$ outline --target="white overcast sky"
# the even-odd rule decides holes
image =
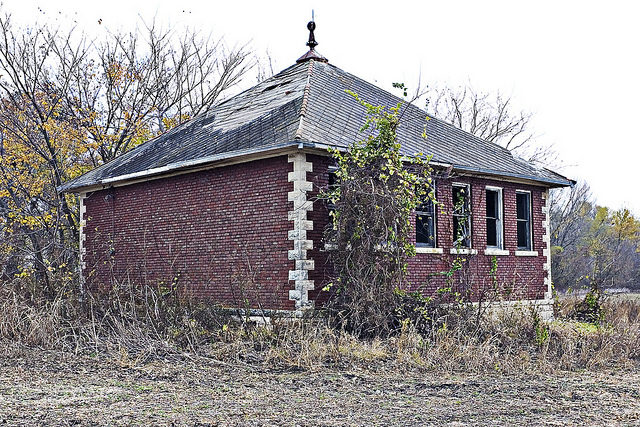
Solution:
[[[306,24],[315,9],[317,49],[335,65],[389,90],[392,82],[401,81],[414,88],[420,78],[423,84],[456,86],[470,82],[476,90],[493,92],[498,90],[512,96],[515,108],[535,113],[533,126],[542,144],[552,143],[565,166],[559,171],[572,178],[587,181],[600,203],[614,208],[627,207],[640,215],[640,188],[636,183],[640,168],[640,138],[636,129],[640,118],[640,2],[632,1],[415,1],[256,1],[229,0],[219,1],[136,1],[132,0],[82,1],[4,0],[3,10],[12,14],[16,23],[35,25],[39,22],[54,21],[65,24],[75,20],[79,28],[93,34],[108,29],[131,29],[143,19],[156,21],[177,28],[188,26],[221,36],[231,45],[248,43],[258,54],[270,51],[276,72],[290,65],[306,51]]]

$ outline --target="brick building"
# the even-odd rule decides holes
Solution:
[[[322,288],[331,273],[322,236],[329,219],[326,204],[313,200],[318,191],[327,186],[332,162],[327,147],[344,148],[359,138],[359,129],[365,118],[365,110],[344,90],[351,90],[371,104],[393,106],[401,99],[331,64],[314,50],[315,41],[310,37],[310,50],[289,68],[166,133],[135,148],[116,159],[64,185],[61,190],[80,194],[82,274],[89,287],[110,286],[119,281],[165,286],[178,285],[189,294],[233,306],[248,300],[254,308],[291,310],[323,301]],[[465,273],[477,296],[493,279],[489,274],[495,259],[500,286],[512,287],[507,299],[524,299],[547,307],[551,300],[548,206],[548,189],[573,184],[567,178],[514,157],[507,149],[483,140],[435,118],[425,122],[426,112],[409,105],[397,133],[405,156],[421,152],[433,155],[432,165],[446,177],[436,181],[437,206],[426,206],[414,216],[417,255],[410,261],[408,287],[430,293],[443,285],[442,276],[435,273],[447,270],[454,256],[466,256]],[[426,124],[427,140],[421,137]]]

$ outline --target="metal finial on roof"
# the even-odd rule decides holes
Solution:
[[[296,62],[299,63],[312,59],[322,62],[328,62],[328,60],[319,53],[315,51],[315,48],[318,44],[315,39],[314,30],[316,29],[316,25],[313,16],[314,14],[312,10],[312,20],[308,22],[307,27],[309,31],[309,38],[306,44],[310,49],[307,53],[299,58]]]
[[[309,39],[306,45],[309,46],[312,51],[318,44],[315,39],[314,32],[316,25],[314,21],[312,19],[307,25],[307,27],[309,31]]]

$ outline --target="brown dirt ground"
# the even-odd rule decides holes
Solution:
[[[409,370],[376,368],[371,370],[325,368],[317,371],[285,371],[239,364],[228,364],[205,359],[155,362],[142,366],[126,367],[120,362],[84,357],[74,357],[46,351],[15,349],[0,352],[0,425],[242,425],[255,426],[286,425],[295,426],[318,425],[332,426],[357,425],[640,425],[640,374],[639,370],[562,373],[538,376],[459,374],[440,375]]]

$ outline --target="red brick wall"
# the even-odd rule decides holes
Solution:
[[[288,279],[288,271],[294,268],[294,262],[289,260],[287,251],[293,247],[287,235],[293,224],[286,217],[293,204],[287,201],[287,192],[292,191],[294,185],[287,181],[287,173],[293,169],[286,156],[262,160],[89,193],[85,200],[87,225],[85,229],[86,239],[85,274],[89,287],[107,287],[115,283],[128,281],[134,284],[168,285],[177,279],[178,286],[189,294],[235,306],[244,306],[244,297],[256,308],[258,299],[262,308],[293,309],[295,305],[288,298],[288,290],[294,287]],[[545,188],[484,179],[460,177],[454,180],[438,180],[437,245],[445,254],[419,254],[410,260],[408,287],[430,294],[446,283],[440,273],[448,270],[454,256],[449,254],[452,243],[451,218],[451,181],[471,183],[472,207],[472,246],[479,254],[464,257],[469,261],[456,277],[457,283],[473,283],[476,297],[483,287],[492,284],[489,275],[492,257],[486,255],[485,185],[502,186],[504,198],[505,249],[510,251],[510,256],[498,256],[498,281],[502,287],[513,288],[513,297],[542,298],[546,290],[544,278],[542,193]],[[315,280],[315,290],[309,292],[309,298],[321,304],[327,296],[321,290],[330,278],[331,270],[322,239],[324,229],[328,223],[328,213],[324,201],[316,201],[307,218],[314,221],[314,229],[307,234],[314,244],[307,256],[315,261],[315,269],[309,272],[309,279]],[[516,257],[515,189],[532,191],[533,248],[540,254],[536,257]],[[313,162],[313,172],[307,173],[307,180],[312,182],[314,190],[307,198],[312,201],[328,183],[327,168],[332,160],[325,156],[307,155],[307,161]],[[256,285],[242,286],[247,274],[254,276]]]
[[[292,309],[294,304],[288,298],[288,270],[293,267],[293,261],[288,260],[287,250],[292,248],[286,232],[292,227],[286,216],[291,204],[287,200],[287,192],[292,190],[292,184],[287,181],[287,174],[292,168],[285,156],[267,159],[89,193],[85,199],[87,224],[85,231],[86,237],[85,276],[89,285],[94,287],[109,286],[116,282],[129,281],[135,284],[169,284],[177,278],[178,285],[191,295],[241,307],[246,296],[255,308],[258,298],[263,308]],[[241,284],[249,269],[255,277],[256,286],[245,286]],[[110,255],[111,247],[116,253]]]
[[[427,295],[433,294],[437,288],[448,286],[444,277],[441,273],[449,270],[455,255],[450,255],[450,250],[453,246],[452,217],[452,182],[467,183],[471,185],[472,208],[472,248],[477,250],[479,254],[461,256],[468,261],[463,263],[464,267],[456,275],[453,284],[458,289],[463,290],[472,284],[473,299],[478,299],[480,295],[488,296],[483,292],[493,285],[490,274],[493,256],[483,254],[486,248],[485,185],[494,186],[503,188],[503,198],[504,248],[511,253],[507,256],[496,256],[498,266],[496,275],[499,286],[509,299],[525,298],[530,299],[542,299],[547,289],[544,280],[546,272],[543,268],[546,258],[542,256],[546,245],[543,241],[543,187],[509,183],[495,180],[467,177],[457,177],[437,180],[437,199],[441,204],[437,207],[436,220],[437,247],[443,249],[443,254],[418,254],[409,261],[408,288],[415,290],[421,290]],[[538,257],[518,257],[514,255],[517,248],[516,233],[516,190],[531,190],[532,214],[533,250],[538,251]],[[316,281],[316,289],[321,289],[331,275],[326,262],[327,257],[321,241],[322,231],[327,225],[327,212],[323,201],[315,202],[313,211],[314,227],[314,250],[311,255],[315,261],[316,270],[309,275]],[[314,165],[314,186],[326,187],[327,180],[326,172],[330,159],[325,157],[309,156]],[[321,300],[325,297],[316,291],[312,296]]]
[[[324,231],[328,223],[329,213],[325,201],[315,201],[313,210],[307,213],[309,219],[313,220],[314,226],[313,230],[307,233],[308,238],[314,241],[313,250],[308,252],[309,258],[314,260],[315,265],[315,269],[309,272],[309,279],[315,280],[315,289],[309,292],[309,298],[319,304],[325,301],[327,296],[327,292],[322,292],[322,288],[330,279],[332,272],[328,259],[327,252],[324,248],[323,237]],[[307,180],[313,183],[313,190],[312,194],[308,195],[308,200],[316,200],[319,191],[328,189],[328,177],[327,170],[332,162],[332,158],[325,156],[307,155],[307,161],[313,163],[313,173],[307,173]]]
[[[486,195],[485,186],[503,187],[504,249],[509,251],[509,256],[496,256],[498,286],[511,298],[542,299],[547,289],[544,280],[546,272],[543,268],[546,258],[542,256],[546,245],[543,241],[544,232],[542,207],[544,202],[541,195],[545,188],[486,179],[461,177],[437,182],[437,199],[440,204],[436,209],[437,247],[442,248],[444,254],[418,254],[409,262],[409,280],[413,289],[424,289],[427,294],[433,293],[438,287],[447,286],[445,277],[436,273],[448,271],[454,257],[449,252],[453,246],[452,217],[452,182],[466,183],[471,185],[472,248],[478,251],[477,255],[467,255],[461,256],[467,260],[453,283],[463,289],[472,284],[475,299],[494,285],[490,274],[493,256],[485,255],[486,243]],[[524,190],[531,191],[532,215],[532,250],[539,252],[537,257],[520,257],[514,255],[517,249],[516,230],[516,190]]]

